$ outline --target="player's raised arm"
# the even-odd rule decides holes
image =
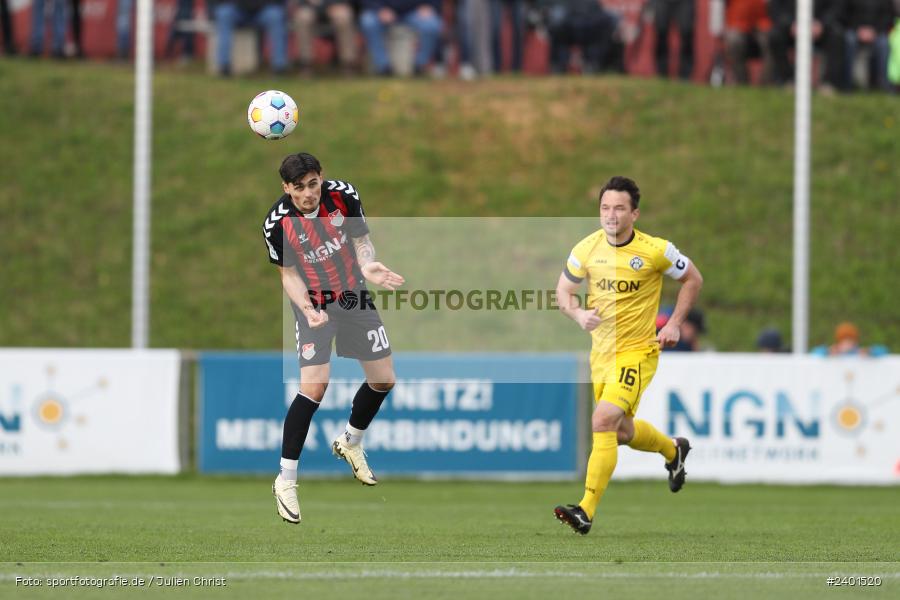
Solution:
[[[570,274],[565,271],[560,276],[557,284],[556,291],[557,303],[561,312],[576,322],[584,331],[593,331],[600,323],[600,318],[597,313],[599,309],[589,310],[580,307],[580,303],[578,299],[578,293],[580,282],[574,282]]]
[[[307,286],[300,275],[295,268],[290,267],[278,266],[280,273],[283,288],[292,302],[299,308],[308,321],[310,328],[314,329],[323,326],[328,321],[328,317],[325,311],[320,311],[315,308],[310,298]]]
[[[392,271],[383,264],[375,260],[375,250],[368,233],[358,238],[352,238],[358,263],[361,271],[366,280],[372,283],[383,287],[389,290],[393,290],[404,283],[405,279],[398,274]]]
[[[677,280],[682,284],[677,297],[676,305],[671,316],[664,327],[659,331],[657,338],[661,347],[672,347],[680,340],[680,326],[695,303],[703,284],[703,276],[692,262],[687,265],[686,272]]]

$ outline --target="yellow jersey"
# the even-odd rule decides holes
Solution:
[[[604,231],[600,229],[582,240],[574,247],[567,261],[564,273],[575,284],[587,279],[588,290],[587,309],[597,308],[601,323],[592,333],[592,354],[598,354],[611,361],[617,353],[639,350],[658,349],[655,326],[662,286],[662,276],[666,275],[674,279],[680,279],[686,274],[690,262],[671,242],[634,230],[631,240],[615,245],[610,244]]]

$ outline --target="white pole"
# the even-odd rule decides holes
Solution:
[[[811,50],[812,0],[797,0],[796,23],[795,107],[794,196],[792,340],[793,354],[806,354],[808,347],[809,295],[809,204],[810,138]]]
[[[153,0],[137,0],[135,51],[135,106],[134,129],[133,202],[132,329],[132,347],[136,349],[146,348],[148,344],[149,320],[149,243],[150,221],[150,169],[151,147],[153,45]]]

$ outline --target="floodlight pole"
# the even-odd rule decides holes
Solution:
[[[812,0],[797,0],[796,21],[795,102],[795,129],[793,211],[794,222],[793,234],[792,348],[795,355],[806,354],[808,347],[809,299],[809,225],[810,199],[809,188],[810,166],[810,132],[812,49],[811,29],[812,19]]]
[[[149,328],[149,290],[150,174],[152,107],[153,31],[153,0],[137,0],[135,51],[135,98],[133,188],[133,254],[132,277],[132,348],[137,349],[147,348]]]

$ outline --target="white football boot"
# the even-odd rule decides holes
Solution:
[[[377,485],[377,479],[367,463],[366,455],[361,444],[354,446],[348,444],[346,438],[346,434],[342,433],[334,441],[332,445],[333,454],[337,457],[346,461],[350,466],[353,472],[355,478],[365,485],[372,486]]]
[[[277,513],[287,522],[293,524],[298,524],[301,520],[298,497],[297,496],[297,482],[283,479],[279,473],[272,486],[272,490],[275,497]]]

